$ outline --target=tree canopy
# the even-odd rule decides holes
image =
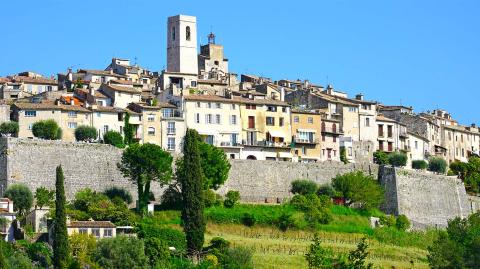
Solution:
[[[42,187],[37,188],[34,195],[36,203],[35,202],[35,207],[37,207],[41,209],[45,206],[52,206],[55,200],[55,191],[53,190],[49,190],[46,188],[42,186]]]
[[[39,121],[34,123],[32,127],[32,132],[34,136],[40,138],[44,139],[53,140],[61,139],[62,135],[62,131],[61,129],[55,121],[51,119],[47,120],[45,120]]]
[[[342,175],[338,175],[332,179],[332,185],[337,192],[345,199],[345,203],[349,205],[353,203],[358,203],[362,208],[367,209],[376,208],[383,202],[384,198],[384,191],[375,179],[371,176],[366,175],[361,171],[357,171],[351,172]]]
[[[228,174],[231,167],[223,150],[212,145],[202,142],[199,143],[200,159],[201,165],[204,177],[204,189],[218,189],[228,178]]]
[[[88,141],[95,140],[97,137],[97,131],[94,127],[82,125],[83,126],[78,126],[75,130],[75,137],[77,141]]]
[[[29,211],[33,204],[33,195],[29,188],[26,185],[22,184],[11,184],[7,189],[4,194],[4,197],[6,197],[13,201],[14,209],[16,211],[18,211],[19,215],[22,216],[26,214]]]
[[[106,131],[108,132],[104,133],[103,139],[103,143],[112,145],[118,148],[124,148],[125,146],[122,135],[118,132],[114,131]]]
[[[137,187],[139,201],[138,208],[142,214],[146,213],[147,204],[149,203],[150,187],[152,181],[157,181],[162,185],[167,184],[170,182],[172,174],[172,163],[173,159],[171,155],[159,146],[154,144],[147,143],[142,145],[134,144],[128,147],[123,153],[121,162],[118,166],[123,175],[135,183]]]

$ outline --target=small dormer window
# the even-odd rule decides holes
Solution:
[[[186,40],[189,41],[191,40],[191,31],[189,26],[186,26]]]

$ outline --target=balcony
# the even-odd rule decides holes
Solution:
[[[293,140],[295,143],[300,144],[317,144],[319,143],[319,139],[317,138],[310,139],[306,139],[295,137],[294,136]]]
[[[219,146],[222,147],[241,147],[242,145],[241,143],[234,141],[236,142],[232,141],[223,141],[219,143]]]
[[[408,138],[408,134],[407,131],[400,131],[399,134],[400,137],[403,138]]]
[[[163,113],[162,114],[163,118],[183,118],[183,114],[182,111],[178,110],[172,110],[164,109]]]
[[[341,129],[337,128],[322,128],[321,132],[324,133],[332,134],[336,135],[340,135],[344,133],[343,132]]]
[[[242,140],[242,144],[247,146],[251,146],[268,147],[278,147],[285,148],[291,146],[285,142],[281,142],[263,141],[250,141]]]

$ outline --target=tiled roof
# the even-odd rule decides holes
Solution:
[[[57,81],[53,79],[41,78],[35,78],[23,76],[15,76],[11,78],[12,82],[19,82],[37,84],[58,85],[58,83]]]
[[[116,227],[112,222],[108,221],[72,221],[66,226],[69,228],[116,228]]]
[[[10,79],[9,78],[1,77],[0,78],[0,83],[5,83],[10,81]]]
[[[114,91],[130,93],[141,94],[141,90],[136,89],[136,88],[124,86],[114,85],[105,84],[101,85],[104,86]]]
[[[17,102],[12,106],[14,106],[21,110],[56,110],[69,111],[86,112],[90,112],[89,110],[85,108],[80,106],[70,105],[64,105],[62,104],[58,105],[53,102],[32,103],[28,102]]]
[[[92,111],[99,112],[107,112],[116,113],[125,112],[125,110],[121,108],[108,106],[97,106],[96,108],[92,108]]]
[[[234,95],[232,99],[221,96],[215,95],[190,95],[183,97],[187,100],[198,101],[204,101],[219,102],[230,103],[251,104],[268,105],[272,105],[291,106],[287,103],[282,101],[269,99],[250,99],[242,97],[235,96]]]
[[[323,93],[318,92],[314,93],[311,93],[327,101],[334,103],[338,103],[349,106],[357,106],[357,104],[352,102],[347,99],[348,100],[344,100],[347,98],[341,98],[338,96],[331,95]]]
[[[143,84],[131,81],[125,80],[120,80],[116,79],[118,80],[110,80],[109,82],[114,84],[127,85],[141,85]]]
[[[113,77],[126,78],[126,76],[114,73],[112,73],[109,71],[100,70],[84,69],[80,69],[76,72],[81,73],[87,73],[100,76],[109,76]]]
[[[396,120],[386,117],[380,114],[378,115],[377,116],[376,120],[379,121],[391,122],[398,123]]]
[[[145,109],[150,109],[157,110],[163,108],[178,108],[172,104],[167,103],[163,102],[158,102],[156,106],[152,106],[146,103],[142,102],[138,102],[136,103],[131,103],[129,106],[129,108],[134,109],[132,110],[137,111]]]
[[[222,85],[226,85],[228,84],[219,80],[203,80],[199,79],[198,82],[200,84],[209,84]]]

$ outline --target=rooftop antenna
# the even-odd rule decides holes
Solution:
[[[215,44],[215,34],[213,32],[210,32],[209,36],[208,34],[208,44]]]

